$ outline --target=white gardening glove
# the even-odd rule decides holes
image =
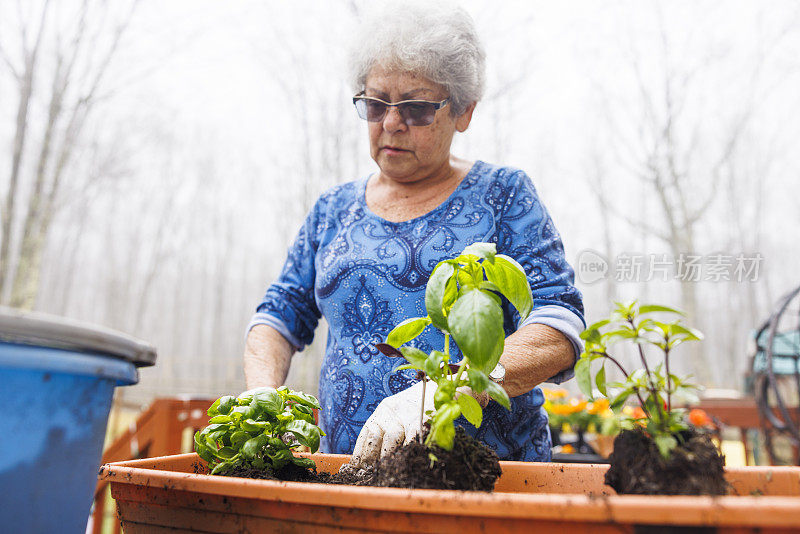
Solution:
[[[396,450],[401,446],[411,442],[421,432],[420,421],[423,381],[421,381],[396,394],[383,399],[364,425],[358,437],[350,463],[344,466],[349,469],[357,469],[373,464],[381,457]],[[434,410],[434,397],[437,387],[436,382],[426,381],[425,389],[424,410]]]

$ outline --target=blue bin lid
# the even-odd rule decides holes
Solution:
[[[0,341],[90,353],[94,353],[121,359],[130,362],[138,367],[155,365],[156,351],[153,346],[131,336],[103,327],[89,324],[61,317],[31,312],[27,312],[0,306]]]

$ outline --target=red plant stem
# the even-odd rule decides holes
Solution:
[[[668,336],[665,336],[665,347],[664,351],[665,355],[665,367],[667,382],[667,413],[671,413],[671,379],[669,367],[669,355]]]
[[[649,367],[641,344],[637,343],[638,351],[647,375],[650,392],[656,406],[656,411],[661,412],[662,408],[658,402],[658,398]],[[635,332],[639,332],[638,331],[632,317],[628,317],[628,321]],[[644,411],[644,406],[642,406],[642,407]],[[665,416],[662,420],[665,420]]]
[[[626,379],[630,376],[627,372],[619,362],[614,358],[605,352],[592,352],[595,354],[599,354],[610,360],[613,363],[622,371],[626,378]]]
[[[593,351],[594,354],[599,354],[608,359],[616,365],[623,373],[626,379],[628,379],[629,375],[622,365],[614,358],[605,352],[599,352]],[[649,418],[650,415],[640,394],[638,388],[635,388],[636,394],[639,401],[642,409]]]

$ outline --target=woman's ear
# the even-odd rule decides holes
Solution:
[[[478,102],[472,102],[466,109],[463,113],[456,118],[456,129],[458,132],[462,132],[466,131],[471,121],[472,115],[477,103]]]

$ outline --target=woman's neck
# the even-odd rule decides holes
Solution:
[[[451,195],[469,171],[471,164],[464,160],[451,156],[449,160],[436,172],[423,179],[409,182],[393,180],[379,173],[367,182],[366,201],[369,208],[376,214],[390,221],[397,222],[409,220],[423,215],[435,209]]]

